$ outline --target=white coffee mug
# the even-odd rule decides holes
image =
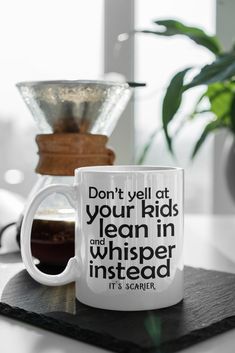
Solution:
[[[73,186],[61,185],[52,185],[41,190],[28,205],[22,225],[21,238],[22,257],[29,274],[37,281],[46,285],[57,286],[76,281],[76,297],[81,303],[94,307],[113,310],[146,310],[162,308],[176,304],[183,299],[183,170],[179,168],[147,166],[98,166],[78,168],[75,172],[75,181]],[[32,257],[30,240],[33,218],[38,207],[43,200],[52,193],[61,193],[67,198],[76,211],[75,248],[75,256],[70,259],[64,271],[57,275],[50,275],[42,273],[35,265]]]

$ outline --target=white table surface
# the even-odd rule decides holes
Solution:
[[[230,272],[235,273],[235,216],[215,216],[189,215],[185,217],[185,264],[193,266]],[[0,353],[66,353],[64,352],[74,353],[107,352],[106,350],[100,349],[93,346],[76,341],[20,322],[15,320],[0,316]],[[180,352],[184,353],[235,353],[235,329],[193,346]],[[0,287],[2,282],[9,278],[23,268],[19,255],[12,253],[12,263],[6,263],[9,261],[4,260],[4,255],[0,255]]]

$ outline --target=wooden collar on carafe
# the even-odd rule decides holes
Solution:
[[[80,167],[98,165],[112,165],[116,156],[115,155],[112,149],[105,147],[109,137],[103,135],[82,133],[55,133],[53,134],[41,134],[36,136],[36,140],[38,147],[39,162],[36,168],[36,172],[43,175],[66,176],[73,176],[76,168]]]

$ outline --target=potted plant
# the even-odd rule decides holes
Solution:
[[[194,27],[188,26],[178,21],[170,19],[171,20],[158,20],[153,22],[156,24],[156,30],[147,30],[135,31],[135,33],[142,33],[159,36],[170,36],[181,35],[189,38],[197,44],[206,48],[214,54],[214,60],[200,69],[190,80],[187,75],[194,70],[194,67],[189,67],[175,74],[169,84],[163,99],[162,108],[162,126],[169,151],[174,155],[174,138],[175,132],[169,129],[173,121],[178,119],[177,113],[182,104],[182,98],[185,93],[195,87],[202,85],[205,89],[195,105],[186,120],[189,121],[201,117],[206,113],[211,112],[211,120],[207,123],[192,150],[191,155],[192,159],[196,156],[200,148],[209,135],[220,129],[226,129],[235,134],[235,50],[234,46],[229,52],[224,52],[220,43],[217,37],[206,34],[202,29]],[[233,180],[235,175],[235,142],[231,148],[227,162],[227,179],[230,190],[235,199],[235,185]],[[154,139],[160,130],[156,129],[144,147],[138,162],[142,163]],[[207,109],[201,109],[206,100]],[[182,126],[180,124],[180,131]]]

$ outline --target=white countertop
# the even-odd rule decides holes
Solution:
[[[189,215],[185,217],[185,264],[197,267],[201,267],[235,273],[235,216],[217,216]],[[100,349],[90,345],[80,342],[34,327],[15,320],[0,316],[0,353],[63,353],[67,352],[72,353],[108,352],[106,350]],[[235,329],[193,346],[180,352],[184,353],[235,353]],[[9,264],[4,261],[4,255],[0,255],[0,283],[13,275],[23,268],[19,255],[12,255],[15,261]]]

